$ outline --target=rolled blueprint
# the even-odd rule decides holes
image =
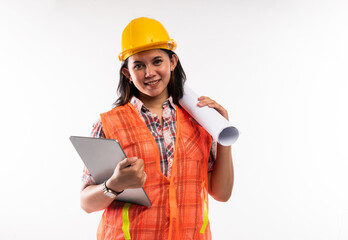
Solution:
[[[180,99],[179,103],[208,133],[222,145],[224,146],[228,146],[232,144],[237,140],[239,136],[239,132],[236,128],[231,125],[229,121],[224,118],[221,114],[214,109],[207,106],[201,107],[197,106],[199,96],[190,88],[186,84],[184,87],[184,96]]]

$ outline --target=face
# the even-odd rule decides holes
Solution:
[[[140,92],[140,97],[161,97],[168,98],[167,86],[170,80],[171,75],[171,71],[175,69],[177,62],[177,56],[174,54],[171,59],[165,51],[158,49],[151,50],[140,52],[129,57],[128,62],[128,69],[123,67],[122,71],[125,76],[129,79]]]

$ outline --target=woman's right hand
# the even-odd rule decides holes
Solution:
[[[106,183],[107,187],[117,192],[120,192],[126,189],[133,188],[139,188],[143,187],[146,181],[146,174],[144,171],[144,163],[143,159],[138,159],[136,156],[131,158],[127,158],[120,162],[115,169],[113,174],[110,179],[108,179]]]
[[[117,192],[130,188],[138,188],[142,187],[145,183],[146,179],[146,175],[144,171],[144,160],[136,158],[127,158],[120,162],[115,169],[113,175],[108,179],[106,183],[107,187]],[[108,197],[104,195],[102,184],[96,185],[91,185],[84,183],[81,190],[81,207],[88,213],[98,211],[104,209],[109,206],[114,199]]]

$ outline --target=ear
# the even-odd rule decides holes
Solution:
[[[173,54],[170,60],[170,70],[173,71],[174,71],[175,67],[176,68],[178,60],[178,58],[176,54]]]
[[[129,71],[129,69],[125,67],[123,69],[122,67],[122,72],[125,76],[127,78],[131,81],[131,77]]]

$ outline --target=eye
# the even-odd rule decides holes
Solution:
[[[142,64],[137,64],[132,67],[136,70],[141,70],[142,69],[144,65]]]
[[[157,66],[161,64],[163,61],[162,59],[158,59],[154,61],[153,64]]]

